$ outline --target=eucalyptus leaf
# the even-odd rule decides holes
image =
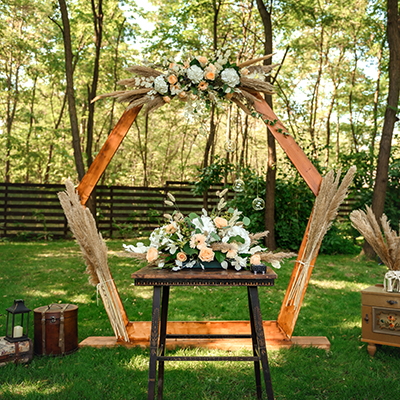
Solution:
[[[249,225],[251,221],[248,217],[244,217],[242,221],[245,226],[248,226]]]

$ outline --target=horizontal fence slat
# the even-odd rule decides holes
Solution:
[[[168,192],[174,195],[180,211],[185,214],[194,212],[200,215],[203,207],[203,196],[194,196],[192,191],[194,187],[192,182],[167,181],[164,187],[152,187],[110,186],[100,185],[96,186],[97,216],[99,229],[105,237],[119,237],[130,234],[150,232],[165,221],[163,217],[164,213],[172,214],[175,208],[165,205],[164,201]],[[65,190],[65,186],[57,184],[26,184],[0,183],[0,235],[4,237],[20,235],[55,236],[70,237],[72,236],[58,198],[57,193]],[[339,218],[346,218],[356,204],[357,198],[347,198],[339,210]],[[216,190],[221,190],[225,185],[214,185],[208,192],[208,207],[209,211],[216,206],[219,200],[215,195]],[[228,194],[228,199],[232,199],[235,195],[231,190]]]

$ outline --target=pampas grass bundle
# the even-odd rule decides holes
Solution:
[[[335,179],[333,170],[329,172],[322,181],[320,189],[315,201],[310,223],[307,242],[301,260],[297,261],[298,265],[297,272],[290,292],[288,296],[286,306],[293,306],[297,309],[300,303],[301,297],[307,281],[307,275],[313,261],[317,254],[323,239],[327,231],[328,231],[337,215],[338,209],[345,198],[349,187],[356,171],[356,166],[350,168],[339,186],[341,170],[339,170]]]
[[[397,232],[391,229],[390,222],[384,213],[380,219],[382,228],[379,226],[372,208],[366,206],[366,213],[360,210],[353,211],[350,215],[350,219],[354,228],[358,230],[363,235],[365,239],[371,246],[389,270],[396,271],[400,271],[400,237]]]
[[[79,245],[87,267],[87,272],[89,275],[89,282],[93,285],[97,285],[101,297],[115,334],[117,338],[122,337],[127,343],[129,339],[118,303],[118,295],[108,266],[107,257],[107,248],[101,234],[98,233],[95,221],[89,209],[81,205],[79,197],[75,190],[73,183],[68,179],[65,183],[67,191],[58,193],[58,196],[72,232]]]

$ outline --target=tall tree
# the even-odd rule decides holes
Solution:
[[[270,250],[276,250],[275,233],[274,227],[275,223],[275,195],[276,175],[277,159],[275,138],[267,127],[268,158],[267,162],[266,183],[266,204],[264,216],[265,228],[269,233],[266,239],[266,245]],[[272,54],[273,50],[272,14],[272,9],[273,1],[271,0],[268,9],[263,0],[257,0],[257,5],[262,21],[264,29],[264,54],[267,55]],[[272,109],[272,95],[266,95],[265,100]],[[272,65],[272,57],[264,61],[265,65]],[[269,83],[270,81],[270,75],[266,78]]]
[[[78,175],[78,179],[81,180],[85,174],[85,170],[83,160],[81,147],[78,122],[75,99],[74,81],[73,74],[73,59],[71,35],[70,24],[67,7],[65,0],[59,0],[60,9],[62,18],[62,31],[64,43],[65,63],[65,69],[67,85],[67,95],[69,112],[69,116],[71,128],[73,149],[76,168]]]
[[[396,116],[399,112],[400,78],[400,21],[399,4],[398,0],[387,0],[387,39],[389,47],[389,91],[387,99],[387,103],[379,150],[378,161],[372,203],[372,208],[377,218],[380,218],[384,211],[385,202],[388,179],[389,162],[391,151],[393,131],[395,123],[400,119]],[[374,251],[366,241],[362,250],[369,256],[374,256]]]

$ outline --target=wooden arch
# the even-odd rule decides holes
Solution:
[[[264,327],[269,346],[276,347],[289,347],[293,344],[304,346],[314,346],[329,349],[330,343],[326,337],[296,337],[292,336],[301,306],[315,261],[313,260],[308,271],[307,280],[302,293],[300,304],[296,309],[291,305],[287,306],[287,300],[297,274],[308,237],[309,221],[300,247],[299,252],[279,314],[276,321],[264,321]],[[314,194],[318,194],[322,178],[316,169],[259,93],[254,94],[260,100],[254,104],[256,111],[262,115],[264,120],[277,121],[274,126],[267,125],[271,132]],[[84,205],[140,111],[142,106],[124,110],[123,114],[80,183],[77,189],[82,204]],[[171,321],[168,325],[169,334],[217,334],[227,329],[240,333],[246,333],[250,331],[249,321],[212,321],[186,322]],[[141,321],[130,322],[119,296],[115,283],[113,288],[118,296],[119,304],[131,345],[148,345],[150,336],[150,321],[141,322]],[[201,344],[205,347],[233,349],[245,345],[240,339],[231,342],[223,341],[209,341]],[[122,337],[117,341],[113,338],[88,338],[80,345],[95,346],[122,344]],[[180,346],[193,344],[199,346],[199,341],[179,340]]]

